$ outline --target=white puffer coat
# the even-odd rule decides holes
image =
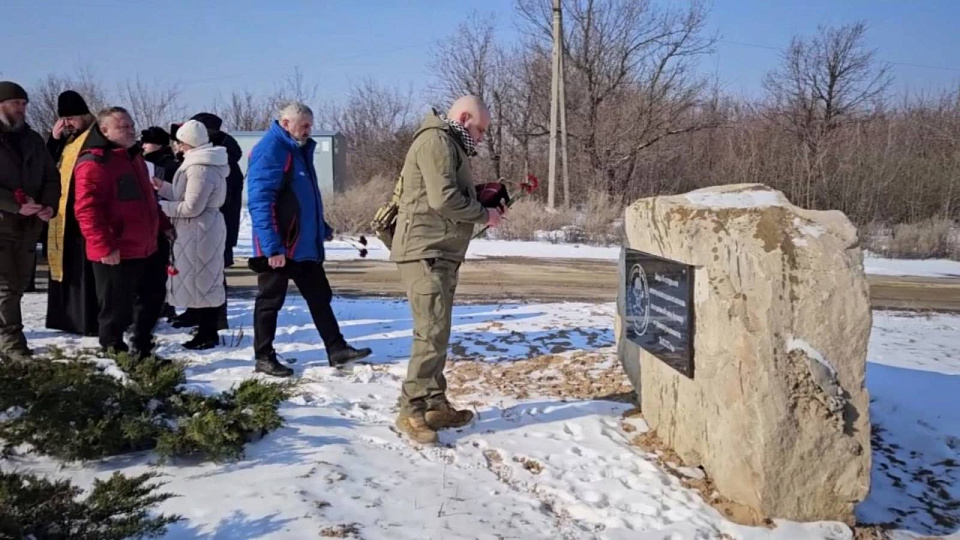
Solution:
[[[172,247],[177,275],[167,277],[167,303],[180,308],[195,308],[216,307],[225,303],[224,272],[224,252],[226,240],[226,225],[220,209],[226,198],[226,176],[230,173],[226,149],[207,144],[184,153],[184,161],[173,178],[173,183],[163,183],[158,191],[161,209],[172,221],[177,235]]]

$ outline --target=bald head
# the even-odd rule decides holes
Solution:
[[[447,113],[447,117],[458,122],[465,127],[476,143],[480,143],[483,139],[485,134],[491,123],[491,119],[489,111],[486,106],[480,98],[476,96],[468,95],[460,98],[455,101]]]

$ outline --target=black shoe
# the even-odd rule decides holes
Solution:
[[[190,350],[205,350],[214,348],[220,345],[220,338],[218,334],[214,334],[209,336],[202,336],[199,332],[194,338],[184,343],[183,347]]]
[[[195,310],[187,309],[186,311],[175,318],[172,323],[173,328],[191,328],[199,325],[199,318]]]
[[[288,377],[292,376],[294,372],[291,368],[284,366],[278,362],[275,353],[265,357],[256,358],[255,371],[256,372],[276,377]]]
[[[345,346],[328,353],[328,361],[331,367],[340,368],[351,366],[360,360],[372,354],[372,350],[369,348],[356,349],[346,344]]]

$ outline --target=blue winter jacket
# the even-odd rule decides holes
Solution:
[[[282,254],[293,261],[324,261],[323,241],[327,233],[324,219],[323,206],[313,159],[316,142],[311,138],[303,147],[275,121],[250,153],[247,178],[249,211],[252,221],[254,252],[256,256],[270,256]],[[289,180],[288,192],[284,190],[285,178]]]

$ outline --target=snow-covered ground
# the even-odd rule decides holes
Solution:
[[[838,523],[779,523],[772,529],[736,526],[657,464],[657,458],[630,442],[647,428],[639,418],[623,418],[631,404],[599,398],[620,393],[627,387],[612,350],[613,304],[518,304],[457,306],[449,378],[452,398],[479,411],[479,421],[460,432],[442,432],[440,447],[426,448],[409,445],[392,430],[400,381],[406,369],[411,323],[406,303],[387,300],[336,300],[334,306],[349,341],[373,348],[372,363],[341,373],[326,366],[325,354],[301,298],[291,297],[279,323],[278,348],[283,355],[298,358],[294,366],[302,382],[300,394],[280,408],[288,424],[248,447],[245,460],[221,464],[175,461],[159,467],[168,491],[181,495],[162,504],[161,511],[182,514],[185,520],[169,529],[168,539],[319,538],[325,534],[368,539],[440,538],[659,539],[852,539],[850,528]],[[960,463],[960,316],[876,313],[868,370],[875,435],[873,492],[857,513],[864,522],[898,523],[899,535],[957,533]],[[229,316],[237,346],[190,354],[176,345],[189,337],[165,325],[160,330],[163,354],[189,360],[188,386],[203,392],[220,391],[252,375],[251,300],[231,300]],[[64,464],[32,455],[0,462],[0,466],[70,478],[84,486],[115,471],[137,473],[152,469],[153,455],[146,453],[83,464]],[[42,295],[28,295],[25,301],[28,336],[33,346],[93,346],[93,339],[70,338],[42,328],[45,303]]]
[[[469,259],[481,259],[491,257],[519,257],[564,259],[619,260],[620,246],[594,246],[582,244],[575,244],[523,241],[513,241],[480,239],[472,242],[467,255]],[[960,278],[960,261],[946,260],[907,260],[883,258],[867,252],[864,263],[866,274],[882,276],[951,277]],[[347,240],[337,240],[326,244],[327,259],[339,261],[360,259],[358,249]],[[237,256],[248,257],[252,255],[252,240],[249,217],[245,209],[242,218],[238,245],[235,252]],[[373,236],[367,238],[368,260],[384,261],[389,259],[389,250]]]

